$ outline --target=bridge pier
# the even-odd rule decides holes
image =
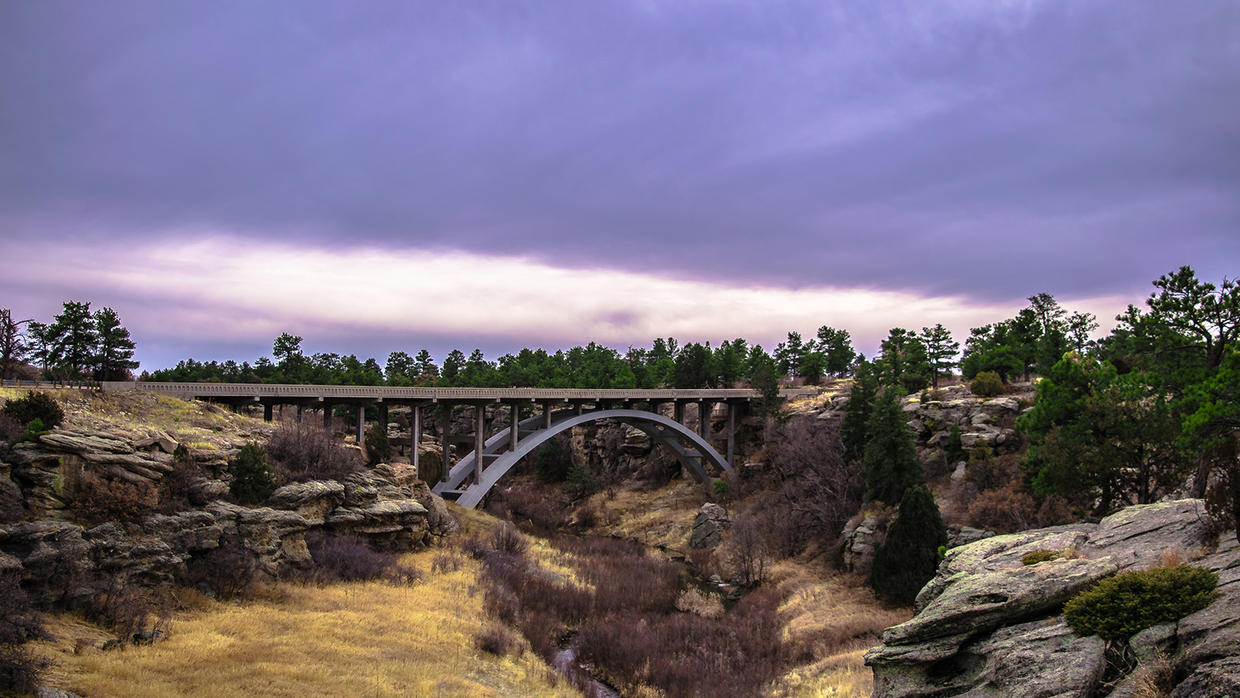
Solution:
[[[331,402],[323,401],[323,428],[330,433],[332,426],[332,418],[333,406]]]
[[[673,419],[680,424],[685,424],[685,417],[684,402],[680,400],[673,400]]]
[[[727,461],[730,465],[734,465],[734,442],[736,403],[728,400],[727,405]]]
[[[356,441],[359,446],[363,446],[364,440],[365,414],[365,403],[359,403],[357,409],[356,436]]]
[[[483,454],[485,438],[485,403],[479,403],[475,405],[474,434],[474,460],[475,482],[479,484],[483,483]]]
[[[707,400],[700,400],[698,403],[699,434],[705,441],[710,442],[711,438],[711,424],[710,415],[713,404]]]
[[[269,423],[273,421],[273,404],[269,402],[263,404],[263,408],[264,412],[263,417],[264,421]]]
[[[452,403],[442,403],[440,418],[441,418],[441,466],[439,478],[439,482],[446,482],[450,468],[450,463],[449,459],[451,444],[451,433]]]
[[[546,401],[542,403],[543,411],[543,429],[549,429],[552,425],[552,413],[551,402]]]
[[[417,477],[425,481],[419,466],[419,446],[421,441],[422,429],[422,422],[421,405],[414,404],[411,409],[410,422],[410,462]]]
[[[516,451],[519,440],[520,403],[514,401],[509,403],[510,412],[509,427],[509,432],[510,436],[509,443],[509,451]]]

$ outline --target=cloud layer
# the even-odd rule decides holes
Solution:
[[[440,357],[450,348],[471,349],[466,337],[495,352],[513,351],[524,345],[559,348],[594,340],[614,347],[647,346],[655,336],[675,336],[684,341],[717,341],[742,336],[771,348],[791,329],[811,336],[821,324],[850,330],[859,347],[870,354],[893,325],[916,329],[942,321],[962,340],[970,328],[1012,316],[1019,306],[975,305],[960,297],[923,297],[902,292],[826,287],[789,288],[733,285],[613,270],[556,268],[527,258],[483,256],[457,252],[363,249],[346,251],[268,243],[249,243],[235,238],[200,234],[197,242],[154,245],[128,251],[105,246],[59,245],[7,249],[28,262],[18,266],[0,288],[42,285],[50,298],[77,296],[115,306],[129,329],[152,345],[142,357],[148,366],[167,365],[185,355],[161,356],[161,347],[211,344],[223,338],[261,348],[284,330],[305,336],[314,349],[367,352],[383,359],[388,351],[430,347]],[[1073,300],[1071,307],[1111,318],[1128,299],[1097,298]],[[254,358],[257,354],[218,357],[199,354],[197,358]],[[94,263],[101,257],[124,261],[105,266]]]
[[[754,319],[727,332],[762,337],[776,326],[809,328],[872,301],[857,322],[919,325],[887,308],[939,310],[1014,307],[1039,290],[1065,298],[1143,298],[1153,278],[1186,263],[1210,281],[1235,274],[1240,238],[1240,4],[1215,0],[901,0],[879,3],[839,0],[543,2],[405,2],[120,0],[103,4],[47,0],[0,3],[0,248],[21,244],[35,259],[77,250],[130,251],[88,260],[98,303],[154,298],[201,307],[251,308],[222,284],[250,274],[246,289],[274,299],[231,327],[211,327],[223,343],[297,319],[334,332],[413,326],[462,343],[500,336],[562,342],[707,331],[705,316]],[[406,299],[343,300],[363,272],[322,273],[335,253],[365,268],[392,257],[416,264],[398,274],[461,281],[450,298],[420,286]],[[480,300],[515,293],[533,298],[558,279],[555,313],[575,313],[573,336],[526,304],[501,317],[477,317]],[[129,257],[184,265],[209,252],[215,261],[240,260],[221,278],[178,272],[194,289],[169,288],[159,269],[134,269]],[[72,281],[48,268],[45,277],[0,280],[9,303],[57,304],[46,295]],[[479,264],[526,290],[464,283]],[[255,247],[290,260],[264,269]]]

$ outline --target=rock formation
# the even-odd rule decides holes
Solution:
[[[1093,696],[1100,690],[1112,690],[1111,695],[1127,695],[1136,680],[1130,669],[1160,652],[1171,660],[1177,685],[1172,696],[1240,695],[1240,552],[1233,534],[1220,541],[1200,500],[1180,500],[1127,508],[1097,523],[1062,526],[991,537],[948,550],[934,578],[919,593],[913,619],[884,631],[882,645],[867,652],[866,663],[874,668],[876,696]],[[1079,637],[1065,624],[1061,613],[1064,602],[1099,579],[1118,572],[1143,569],[1163,563],[1168,556],[1219,572],[1219,597],[1210,606],[1175,623],[1148,629],[1127,641],[1109,644],[1095,636]],[[1061,558],[1030,565],[1022,564],[1024,554],[1044,550],[1059,552]]]
[[[226,464],[242,442],[185,450],[202,474],[190,484],[188,510],[157,514],[152,501],[149,513],[86,527],[75,520],[69,505],[82,479],[91,475],[141,486],[153,496],[164,477],[173,471],[173,453],[180,444],[166,432],[131,433],[120,430],[90,430],[77,424],[41,435],[36,442],[22,442],[0,453],[0,571],[17,575],[24,589],[42,606],[68,604],[105,584],[156,586],[185,578],[187,568],[220,547],[242,552],[261,577],[275,578],[282,569],[304,567],[310,560],[305,536],[315,530],[357,536],[379,549],[402,551],[428,545],[458,527],[454,517],[408,465],[385,464],[348,476],[344,481],[314,481],[289,484],[277,489],[261,507],[241,506],[227,501]]]

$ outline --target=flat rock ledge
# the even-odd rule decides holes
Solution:
[[[913,619],[884,631],[881,645],[868,651],[864,660],[874,670],[874,696],[911,697],[1022,695],[1038,698],[1133,694],[1135,683],[1115,671],[1116,656],[1129,668],[1159,656],[1171,659],[1177,684],[1171,696],[1240,696],[1240,549],[1233,533],[1220,541],[1201,500],[1176,500],[1127,508],[1097,523],[1055,527],[988,538],[949,550],[934,577],[920,592]],[[1152,627],[1123,642],[1108,644],[1097,636],[1079,637],[1063,622],[1062,605],[1076,593],[1103,578],[1119,572],[1148,568],[1175,558],[1217,571],[1220,579],[1218,599],[1208,607],[1175,623]],[[1063,557],[1026,566],[1020,558],[1036,550],[1055,551]]]

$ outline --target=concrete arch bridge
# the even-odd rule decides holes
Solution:
[[[264,384],[107,382],[100,384],[104,391],[138,390],[240,405],[262,404],[265,419],[271,420],[274,405],[296,405],[299,415],[306,409],[322,410],[325,425],[330,425],[334,405],[349,405],[357,407],[357,439],[362,441],[367,408],[376,410],[381,423],[386,424],[389,405],[405,405],[411,409],[410,450],[412,464],[437,494],[474,509],[509,469],[552,437],[573,427],[599,420],[616,420],[640,430],[673,452],[687,472],[699,481],[705,481],[712,471],[729,472],[734,455],[736,418],[760,393],[746,389],[662,390],[607,390],[510,388],[506,389]],[[450,467],[420,468],[418,446],[423,443],[424,421],[430,409],[438,417],[441,464],[448,464],[454,436],[452,432],[455,412],[462,408],[473,410],[472,449]],[[503,405],[507,407],[507,425],[488,435],[487,411]],[[726,428],[715,433],[710,416],[717,405],[725,409]],[[784,389],[781,396],[793,398],[817,394],[814,389]],[[695,403],[697,410],[691,423],[685,406]],[[660,413],[664,405],[671,405],[671,417]]]

